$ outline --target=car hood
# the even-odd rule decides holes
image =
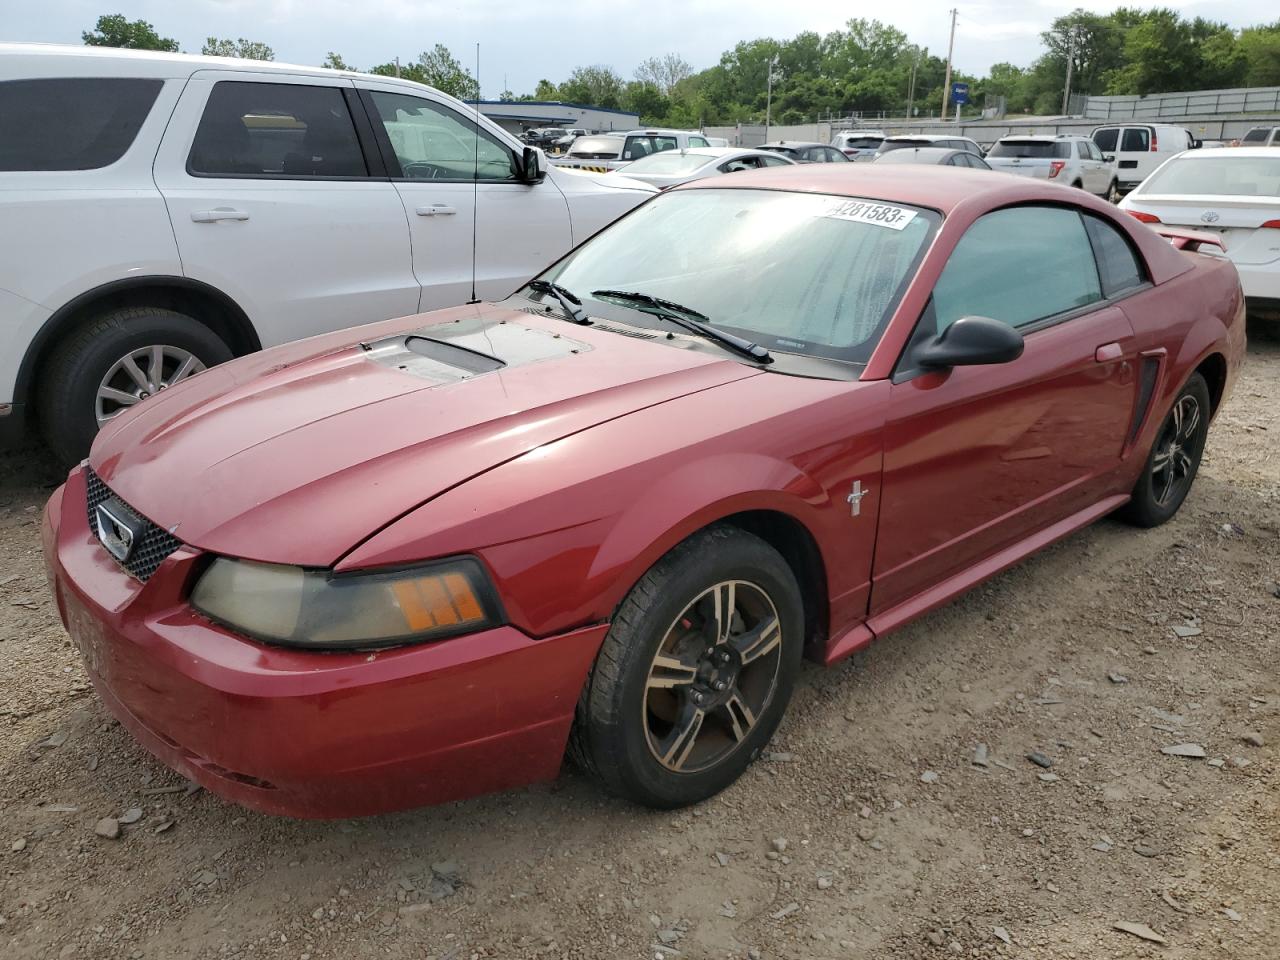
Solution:
[[[558,318],[492,305],[462,307],[355,329],[271,350],[216,367],[141,405],[104,429],[93,446],[89,464],[122,500],[184,542],[211,552],[270,562],[328,567],[373,533],[439,494],[543,445],[635,411],[760,373],[755,368],[696,349],[656,343],[568,323]]]
[[[657,192],[657,188],[648,183],[614,172],[603,174],[572,167],[555,167],[557,173],[566,175],[557,179],[557,184],[567,195],[592,191],[626,190],[650,194]],[[603,164],[610,161],[594,161]]]

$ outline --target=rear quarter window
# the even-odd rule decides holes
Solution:
[[[115,78],[58,78],[0,81],[0,171],[62,171],[98,169],[118,161],[131,146],[163,86],[163,79]]]
[[[1117,228],[1098,217],[1091,215],[1084,215],[1084,223],[1095,253],[1103,295],[1109,299],[1146,283],[1147,277],[1142,262],[1130,243]]]

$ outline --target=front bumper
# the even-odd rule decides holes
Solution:
[[[77,469],[49,501],[42,526],[46,562],[62,619],[82,653],[86,668],[104,704],[147,749],[172,768],[224,798],[264,812],[305,817],[357,816],[438,803],[554,778],[558,773],[579,693],[608,625],[598,625],[536,641],[509,625],[449,640],[378,652],[314,653],[272,647],[239,637],[197,615],[184,600],[203,564],[200,552],[184,546],[168,557],[145,584],[132,579],[116,564],[88,528],[83,471]]]
[[[1280,260],[1265,264],[1236,264],[1242,288],[1246,297],[1251,303],[1269,301],[1280,299]]]

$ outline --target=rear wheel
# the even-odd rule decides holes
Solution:
[[[124,308],[102,314],[80,327],[52,353],[44,367],[39,389],[39,417],[47,445],[64,464],[71,465],[87,455],[96,431],[129,408],[213,365],[231,359],[231,350],[211,330],[189,316],[158,307]]]
[[[1142,474],[1135,485],[1130,502],[1119,512],[1122,517],[1138,526],[1153,527],[1164,523],[1175,515],[1189,492],[1197,474],[1207,437],[1211,401],[1206,381],[1199,373],[1192,375],[1179,393],[1158,432]]]
[[[677,807],[707,799],[736,780],[772,737],[790,697],[803,646],[803,615],[799,589],[790,567],[772,547],[753,535],[726,525],[699,533],[664,557],[637,584],[620,607],[581,697],[571,747],[576,758],[614,793],[659,809]]]

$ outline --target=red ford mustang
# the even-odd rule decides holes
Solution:
[[[1062,536],[1114,510],[1147,527],[1171,518],[1192,486],[1212,417],[1229,393],[1244,350],[1243,299],[1231,261],[1195,252],[1208,236],[1165,238],[1082,192],[1026,179],[933,168],[793,167],[706,181],[660,195],[571,253],[508,300],[404,318],[269,350],[210,370],[118,418],[48,503],[42,533],[59,608],[106,706],[159,758],[216,793],[260,810],[303,816],[348,816],[437,802],[555,777],[567,748],[613,792],[662,808],[698,801],[729,785],[762,750],[783,716],[802,655],[831,664]]]

